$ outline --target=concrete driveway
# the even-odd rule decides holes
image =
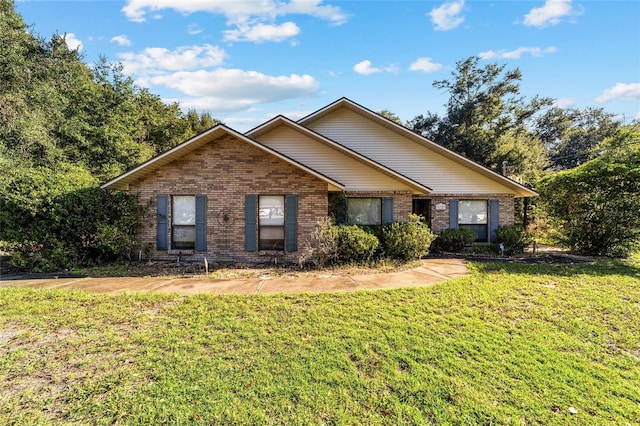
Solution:
[[[0,276],[0,287],[16,287],[81,290],[96,293],[106,293],[111,294],[125,292],[152,291],[190,295],[200,293],[225,294],[255,294],[344,292],[360,290],[371,290],[426,286],[466,275],[468,271],[465,259],[452,259],[430,258],[422,260],[420,266],[409,270],[389,273],[377,273],[357,275],[340,275],[262,276],[258,278],[246,278],[225,280],[205,278],[201,276],[190,278],[154,277],[63,278],[29,279],[7,279]]]

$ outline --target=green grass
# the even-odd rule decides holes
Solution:
[[[470,276],[428,288],[318,295],[234,296],[200,295],[186,298],[172,295],[149,294],[95,295],[79,292],[0,288],[0,424],[531,424],[638,424],[640,417],[640,265],[636,262],[599,261],[595,264],[560,265],[473,264]]]

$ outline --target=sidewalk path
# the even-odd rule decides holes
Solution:
[[[198,276],[191,278],[145,277],[73,278],[30,279],[18,280],[0,280],[0,287],[15,287],[82,290],[91,292],[112,294],[124,292],[151,291],[190,295],[200,293],[223,294],[255,294],[340,292],[426,286],[466,275],[468,270],[464,259],[429,258],[422,260],[421,266],[405,271],[389,273],[378,273],[358,275],[280,276],[274,277],[267,275],[257,278],[247,278],[226,280],[208,279]]]

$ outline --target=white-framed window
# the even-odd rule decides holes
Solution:
[[[458,227],[471,229],[477,236],[476,241],[481,242],[488,242],[488,204],[487,200],[460,200],[458,206]]]
[[[347,198],[347,221],[349,224],[370,225],[380,225],[382,222],[382,198]]]
[[[260,195],[258,199],[258,250],[284,250],[285,246],[285,199],[284,195]]]
[[[174,195],[172,198],[172,234],[171,245],[172,249],[178,249],[191,250],[195,249],[196,235],[196,197],[193,195]]]

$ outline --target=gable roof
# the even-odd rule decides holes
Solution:
[[[340,191],[344,190],[344,185],[339,182],[312,169],[244,135],[222,124],[219,124],[206,131],[189,139],[188,140],[132,169],[101,185],[102,189],[114,189],[118,190],[127,189],[129,184],[141,178],[202,146],[219,138],[225,135],[230,135],[286,162],[326,182],[330,191]]]
[[[360,163],[399,182],[404,187],[409,187],[414,194],[426,194],[432,192],[431,188],[405,176],[400,173],[385,166],[331,139],[301,125],[293,121],[286,117],[280,115],[249,131],[245,134],[253,139],[260,140],[261,136],[265,135],[279,128],[284,127],[292,129],[296,132],[316,141],[321,144],[328,147],[336,152]],[[314,165],[314,168],[321,170],[321,168]]]
[[[405,127],[394,122],[352,101],[344,97],[299,120],[298,123],[304,127],[310,126],[314,122],[342,108],[345,108],[363,117],[388,129],[393,132],[461,165],[513,191],[515,196],[520,196],[529,197],[538,195],[536,192],[519,183],[489,169],[467,158],[429,140]]]

